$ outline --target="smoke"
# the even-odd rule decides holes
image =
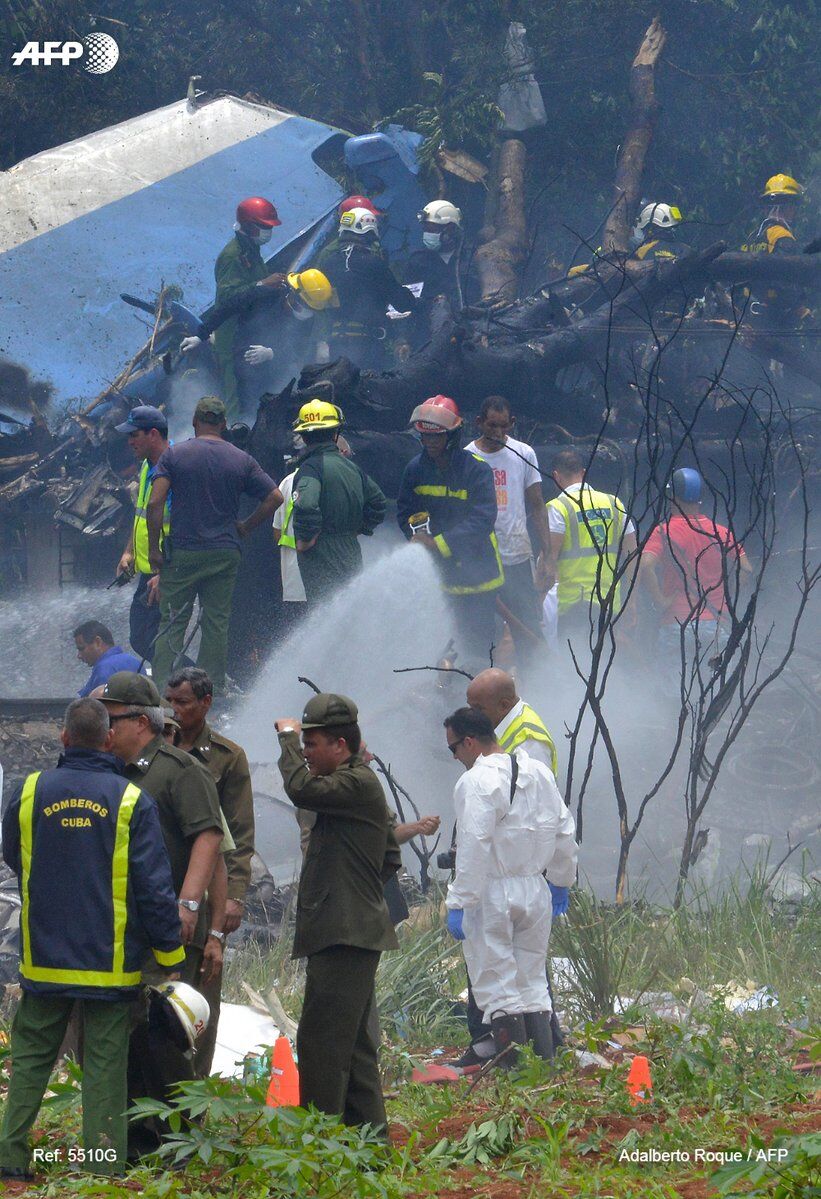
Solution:
[[[86,620],[97,619],[110,628],[116,644],[128,649],[129,611],[134,587],[113,588],[110,592],[99,589],[70,586],[58,591],[37,591],[36,606],[21,602],[19,598],[0,601],[0,646],[2,650],[2,679],[0,690],[4,698],[60,698],[72,696],[88,679],[89,667],[79,661],[71,631]]]

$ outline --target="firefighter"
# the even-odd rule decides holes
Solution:
[[[284,276],[284,286],[279,283],[280,276],[273,275],[236,291],[223,301],[214,305],[201,317],[198,336],[184,339],[182,346],[186,354],[236,318],[240,321],[235,341],[235,358],[244,396],[256,400],[265,392],[276,393],[311,357],[310,345],[314,332],[314,314],[339,303],[326,276],[319,270],[309,269],[301,272],[292,272]]]
[[[244,200],[237,206],[234,235],[218,256],[215,266],[216,295],[215,304],[220,305],[263,280],[270,287],[281,288],[286,281],[282,274],[271,274],[262,257],[261,248],[270,241],[273,229],[281,224],[275,206],[266,198],[255,196]],[[231,418],[237,413],[245,396],[241,394],[240,378],[237,372],[237,354],[248,343],[240,336],[240,316],[235,316],[221,324],[214,338],[214,352],[221,370],[223,398]],[[199,338],[186,338],[180,348],[185,354],[201,343]]]
[[[426,205],[418,215],[422,228],[423,249],[410,255],[404,274],[407,283],[421,285],[418,308],[414,315],[412,335],[415,347],[423,344],[432,334],[431,318],[434,301],[440,297],[444,297],[452,314],[458,313],[462,306],[458,272],[462,233],[462,215],[460,209],[447,200],[435,200]]]
[[[494,635],[496,593],[504,582],[504,571],[494,528],[497,510],[493,471],[481,458],[459,447],[462,419],[454,400],[440,394],[415,407],[410,422],[421,438],[422,450],[405,468],[397,502],[397,520],[404,535],[433,554],[441,571],[442,585],[451,602],[456,628],[456,639],[466,659],[481,669],[488,663]]]
[[[22,994],[10,1034],[13,1068],[0,1139],[0,1178],[30,1179],[28,1139],[77,1000],[82,1008],[85,1033],[83,1063],[83,1156],[78,1159],[94,1172],[111,1174],[125,1169],[127,1133],[126,1088],[131,1002],[140,989],[142,960],[151,946],[158,970],[179,974],[186,960],[169,856],[163,838],[157,806],[150,794],[122,776],[122,761],[113,755],[114,728],[104,703],[85,697],[68,705],[61,737],[64,751],[55,769],[29,774],[3,816],[3,859],[18,875],[22,903],[20,979]]]
[[[803,191],[802,187],[793,177],[780,173],[768,178],[761,197],[766,211],[756,230],[740,248],[742,252],[753,254],[796,254],[798,248],[792,225]],[[746,316],[752,325],[776,330],[795,327],[811,313],[798,289],[781,287],[756,290],[747,288],[742,289],[743,302],[747,309]]]
[[[633,240],[637,247],[632,254],[633,260],[652,261],[659,263],[673,262],[686,253],[690,251],[691,247],[679,239],[678,232],[683,219],[679,208],[665,203],[655,202],[644,206],[638,218],[633,231]]]
[[[387,501],[379,486],[339,449],[338,440],[344,418],[338,407],[320,398],[314,398],[302,405],[293,428],[304,440],[306,449],[299,459],[290,497],[284,516],[280,545],[294,543],[307,603],[313,604],[344,584],[361,569],[362,558],[358,535],[370,536],[384,519]]]
[[[379,250],[378,220],[373,212],[365,208],[352,208],[342,214],[339,225],[339,237],[337,247],[321,260],[322,271],[330,280],[339,302],[338,308],[333,308],[328,333],[328,352],[331,359],[344,356],[360,368],[378,370],[383,369],[385,345],[390,322],[386,311],[390,305],[399,313],[414,312],[417,306],[416,298],[398,282]]]

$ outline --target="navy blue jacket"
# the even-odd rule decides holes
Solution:
[[[107,753],[75,748],[63,753],[56,768],[29,777],[13,798],[2,819],[3,859],[18,876],[22,904],[20,924],[21,946],[20,979],[24,990],[77,998],[120,999],[129,997],[140,984],[140,965],[150,947],[159,965],[177,969],[184,960],[178,907],[172,883],[171,870],[153,798],[123,778],[121,760]]]
[[[457,448],[451,451],[445,472],[441,472],[424,451],[405,467],[397,501],[397,520],[404,535],[410,539],[409,517],[423,511],[429,512],[431,529],[439,552],[445,590],[452,594],[468,594],[493,590],[504,583],[504,573],[494,529],[497,515],[496,494],[492,469],[482,458],[468,451]]]

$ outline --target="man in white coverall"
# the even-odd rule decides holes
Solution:
[[[496,1053],[532,1039],[539,1056],[550,1056],[550,1005],[545,970],[553,904],[548,881],[556,887],[569,888],[575,880],[577,861],[574,821],[562,799],[550,770],[521,751],[508,755],[498,743],[490,718],[472,708],[460,708],[444,721],[449,750],[466,769],[454,790],[457,846],[455,876],[446,893],[447,925],[452,935],[463,942],[464,957],[477,1005],[490,1021]],[[514,1050],[500,1064],[515,1065]]]

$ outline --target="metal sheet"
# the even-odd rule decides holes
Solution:
[[[214,300],[213,262],[232,234],[235,202],[247,195],[263,194],[275,202],[282,221],[265,250],[269,258],[324,217],[342,198],[338,184],[313,161],[312,154],[340,132],[329,126],[231,97],[221,97],[194,109],[183,101],[32,157],[0,177],[0,204],[10,216],[0,240],[0,352],[54,384],[58,400],[96,395],[147,338],[145,320],[118,299],[122,290],[152,300],[163,283],[180,285],[186,305],[199,312]]]

